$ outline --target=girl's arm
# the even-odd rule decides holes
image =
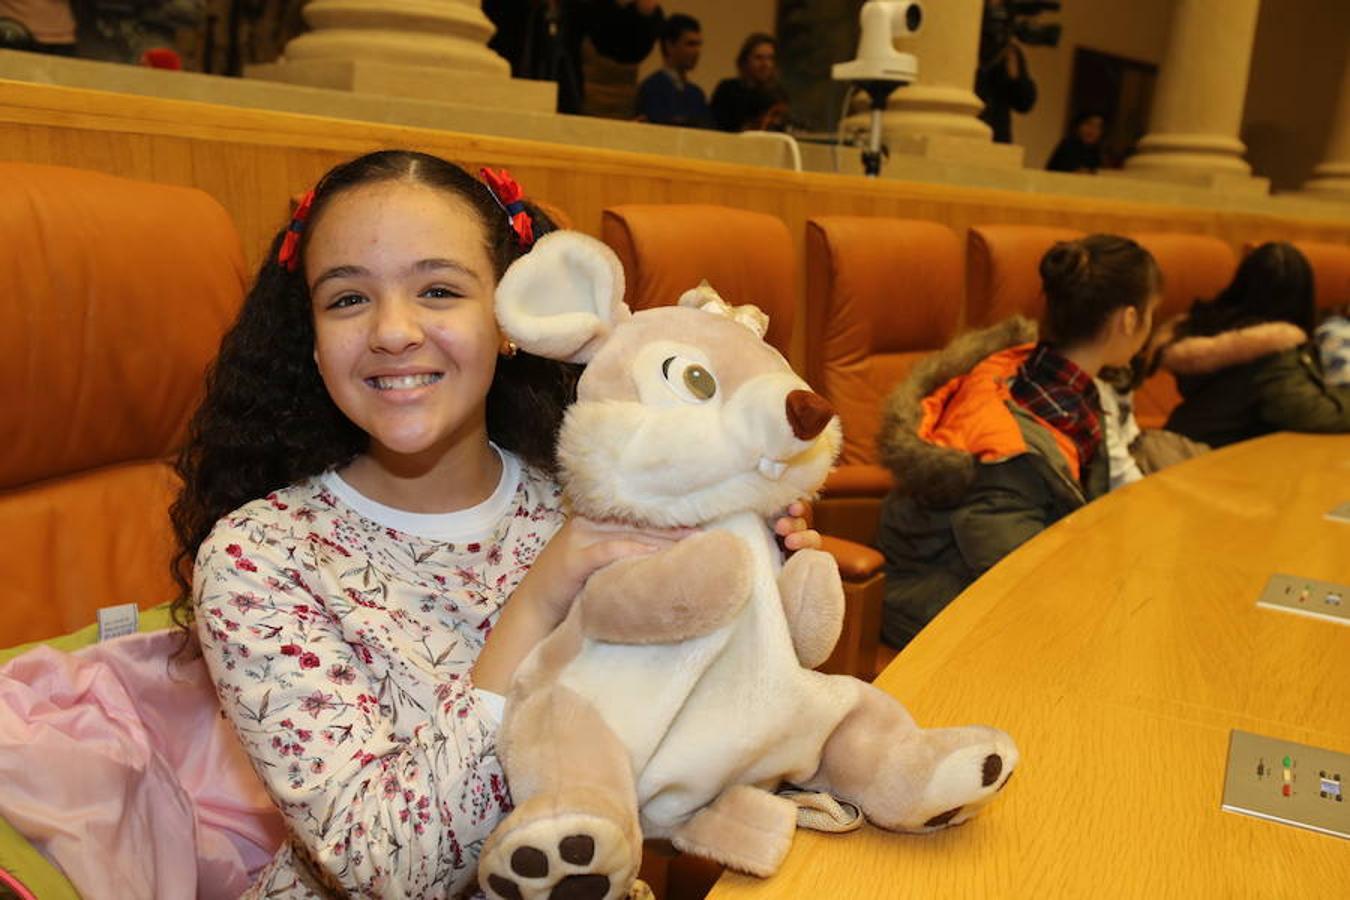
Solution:
[[[468,675],[447,674],[428,709],[401,690],[396,666],[424,666],[421,661],[381,656],[382,628],[370,631],[365,644],[352,643],[312,587],[323,574],[299,560],[266,529],[242,519],[235,528],[222,523],[202,546],[195,571],[195,615],[202,650],[222,703],[255,768],[316,870],[349,896],[453,896],[474,882],[478,848],[510,806],[495,748],[496,719],[477,697]]]

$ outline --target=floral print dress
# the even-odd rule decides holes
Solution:
[[[292,835],[247,896],[456,897],[473,888],[478,850],[511,804],[494,748],[502,698],[474,689],[468,673],[504,603],[563,519],[557,486],[503,451],[503,476],[494,496],[472,509],[445,515],[415,515],[381,506],[358,493],[333,472],[294,484],[223,517],[200,548],[195,569],[195,613],[200,643],[224,710],[287,823]]]

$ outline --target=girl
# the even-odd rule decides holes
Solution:
[[[1174,325],[1172,342],[1162,351],[1161,364],[1175,375],[1182,401],[1169,418],[1167,428],[1215,448],[1279,430],[1334,433],[1350,431],[1350,388],[1328,385],[1317,350],[1310,340],[1317,318],[1311,266],[1297,248],[1287,243],[1267,243],[1252,251],[1239,266],[1231,285],[1211,301],[1196,301],[1188,315]]]
[[[1159,272],[1151,255],[1134,242],[1120,237],[1098,235],[1056,245],[1042,258],[1040,269],[1046,300],[1043,340],[1036,344],[1033,324],[1018,317],[960,338],[919,365],[888,399],[881,441],[882,454],[900,485],[884,503],[878,543],[886,558],[887,582],[883,634],[888,643],[900,648],[984,571],[1046,527],[1107,490],[1108,469],[1095,377],[1104,366],[1125,366],[1147,339],[1158,298]]]
[[[386,150],[336,167],[323,178],[279,236],[222,347],[178,467],[185,485],[172,514],[179,540],[180,622],[192,619],[223,707],[293,834],[252,888],[251,896],[456,896],[472,884],[479,848],[510,803],[493,744],[505,692],[519,661],[561,620],[589,573],[613,560],[658,549],[681,534],[638,532],[564,516],[550,471],[556,430],[575,383],[575,369],[519,354],[498,333],[493,310],[494,287],[506,268],[550,224],[509,181],[493,180],[495,192],[451,164],[424,154]],[[789,549],[819,542],[793,517],[777,523]]]

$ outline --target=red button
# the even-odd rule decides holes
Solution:
[[[1283,787],[1283,795],[1287,797],[1291,795],[1291,785],[1285,784]]]

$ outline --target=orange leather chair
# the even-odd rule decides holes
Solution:
[[[807,278],[806,356],[808,379],[836,406],[843,424],[845,441],[839,467],[832,474],[814,510],[821,530],[870,545],[875,542],[881,502],[892,486],[891,473],[880,465],[876,442],[885,398],[923,356],[944,346],[957,332],[962,314],[963,276],[961,243],[954,232],[943,224],[914,220],[836,216],[808,219],[806,236]]]
[[[53,636],[90,624],[98,607],[131,603],[147,608],[174,597],[168,566],[173,544],[166,513],[177,485],[166,460],[179,445],[202,386],[203,373],[242,298],[246,274],[239,239],[224,208],[201,191],[127,180],[85,170],[0,162],[0,385],[0,434],[0,582],[0,643],[7,646]]]
[[[766,341],[787,356],[795,317],[797,263],[790,232],[779,218],[767,214],[719,206],[693,205],[625,205],[603,210],[601,236],[622,262],[627,290],[626,301],[635,310],[676,303],[680,295],[705,279],[731,304],[755,304],[771,317]]]
[[[705,279],[731,304],[754,303],[771,318],[766,340],[786,356],[793,331],[797,299],[795,287],[796,261],[789,232],[781,220],[766,214],[710,205],[625,205],[604,210],[602,218],[602,240],[616,252],[624,268],[628,302],[634,310],[675,303],[682,293]],[[835,557],[845,584],[847,602],[844,629],[833,655],[819,668],[824,671],[852,674],[869,681],[874,673],[876,646],[879,641],[882,594],[882,556],[872,548],[836,537],[822,528],[825,549]]]
[[[1209,299],[1218,294],[1231,280],[1237,265],[1236,255],[1230,245],[1219,238],[1207,235],[1153,232],[1129,235],[1153,255],[1162,274],[1162,298],[1154,320],[1160,323],[1187,312],[1195,299]],[[1160,369],[1135,392],[1135,417],[1141,428],[1161,428],[1181,399],[1173,375]]]
[[[1310,241],[1294,241],[1294,245],[1304,254],[1313,270],[1317,306],[1322,310],[1340,309],[1350,304],[1350,245]],[[1248,241],[1243,250],[1243,256],[1247,255],[1260,244]]]
[[[1030,225],[983,225],[970,228],[967,242],[966,325],[970,328],[985,327],[1017,313],[1039,322],[1044,312],[1044,300],[1039,273],[1039,263],[1044,254],[1058,241],[1071,240],[1084,236],[1083,232],[1065,228]]]

